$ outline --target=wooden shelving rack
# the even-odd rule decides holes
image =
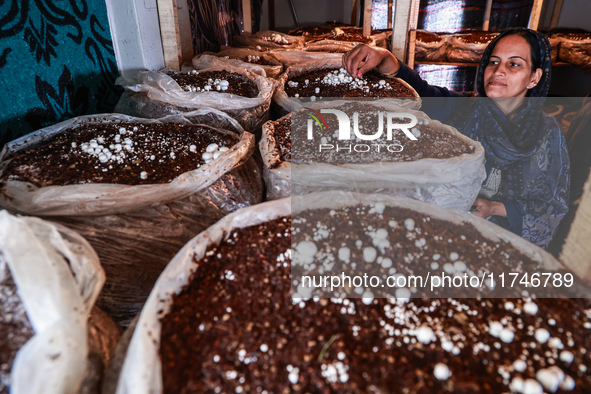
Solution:
[[[415,64],[415,46],[420,0],[398,0],[396,3],[396,15],[400,12],[403,14],[400,18],[408,18],[405,31],[400,25],[398,30],[394,27],[392,38],[392,51],[398,58],[403,60],[412,68]],[[544,0],[534,0],[528,26],[530,29],[537,30],[539,25],[540,18]],[[488,32],[493,0],[487,0],[482,30]],[[442,62],[438,63],[426,62],[420,64],[435,64],[458,65],[473,66],[476,64],[464,63],[452,63]],[[555,14],[559,15],[561,7],[555,6],[553,12],[553,19]],[[397,17],[395,24],[399,23],[404,25],[404,20],[399,22]],[[398,43],[395,47],[394,43],[395,38]]]
[[[193,55],[190,23],[188,15],[187,0],[157,0],[159,18],[165,65],[170,68],[178,70],[183,61],[191,59]],[[400,59],[406,62],[409,66],[414,67],[415,62],[414,55],[420,0],[388,0],[388,28],[392,29],[391,43],[392,52]],[[541,15],[544,0],[534,0],[528,26],[532,29],[537,30]],[[363,34],[369,36],[371,32],[371,18],[373,2],[368,0],[365,4],[363,11]],[[251,0],[241,0],[245,32],[252,32],[251,16]],[[556,27],[562,6],[564,0],[555,0],[550,24],[550,28]],[[483,31],[488,30],[490,16],[493,0],[487,0],[483,25]]]

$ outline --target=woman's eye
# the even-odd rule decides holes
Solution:
[[[511,62],[510,65],[512,67],[518,67],[521,66],[517,63]]]
[[[489,63],[487,64],[492,65],[497,65],[499,62],[496,60],[489,60]]]

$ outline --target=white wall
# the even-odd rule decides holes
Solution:
[[[559,27],[565,27],[582,28],[587,30],[591,30],[591,0],[565,0],[563,5],[558,24]]]
[[[156,0],[106,0],[109,23],[118,68],[121,75],[130,77],[140,70],[158,70],[164,67],[164,60]]]
[[[591,31],[591,0],[563,0],[562,9],[558,21],[557,28],[579,28]],[[545,0],[542,13],[541,28],[546,28],[549,26],[555,0]]]

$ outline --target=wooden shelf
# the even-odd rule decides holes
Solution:
[[[420,64],[431,65],[442,65],[463,66],[473,66],[475,67],[479,65],[479,63],[474,63],[454,62],[446,62],[440,61],[442,62],[424,61],[415,61],[414,64],[416,65]]]
[[[415,65],[423,64],[426,65],[443,65],[464,66],[471,66],[475,67],[479,65],[479,63],[473,63],[455,62],[451,62],[441,61],[437,62],[431,61],[415,61]],[[551,64],[553,67],[558,66],[567,66],[571,65],[570,63],[562,62],[556,62]]]
[[[419,10],[419,1],[411,0],[397,0],[396,5],[396,14],[398,14],[400,6],[402,12],[407,18],[411,19],[407,25],[409,30],[406,35],[397,34],[396,40],[403,39],[405,43],[394,46],[394,31],[392,37],[392,52],[400,59],[406,62],[410,68],[414,68],[415,63],[415,48],[417,21]],[[539,25],[540,17],[544,0],[534,0],[532,6],[528,26],[531,30],[537,30]],[[487,0],[485,12],[485,17],[483,23],[483,31],[488,31],[493,0]],[[416,62],[418,64],[441,64],[474,66],[478,64],[462,63],[432,62]],[[562,8],[560,3],[560,6],[555,6],[553,10],[552,20],[556,20]],[[400,53],[400,48],[404,48],[404,52]]]

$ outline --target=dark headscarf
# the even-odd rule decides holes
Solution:
[[[485,149],[487,163],[496,168],[505,169],[521,159],[530,156],[535,150],[540,142],[543,131],[543,97],[546,97],[550,85],[551,49],[548,39],[542,34],[526,28],[513,28],[500,34],[486,47],[477,72],[475,104],[468,109],[469,113],[460,110],[450,122],[465,134],[480,141]],[[532,48],[533,54],[532,59],[534,70],[541,67],[543,74],[537,85],[528,92],[528,97],[517,111],[510,120],[492,100],[487,98],[484,88],[484,72],[494,48],[500,39],[509,35],[519,35],[524,37]]]
[[[528,92],[528,97],[546,97],[550,88],[550,78],[552,67],[551,59],[552,49],[547,37],[542,33],[522,27],[517,27],[512,29],[506,30],[494,38],[486,48],[482,56],[476,77],[476,91],[480,97],[486,97],[484,90],[484,70],[490,60],[490,56],[493,50],[501,38],[512,35],[517,35],[523,37],[532,48],[532,63],[538,58],[538,64],[534,64],[534,69],[541,68],[544,73],[536,86]]]

